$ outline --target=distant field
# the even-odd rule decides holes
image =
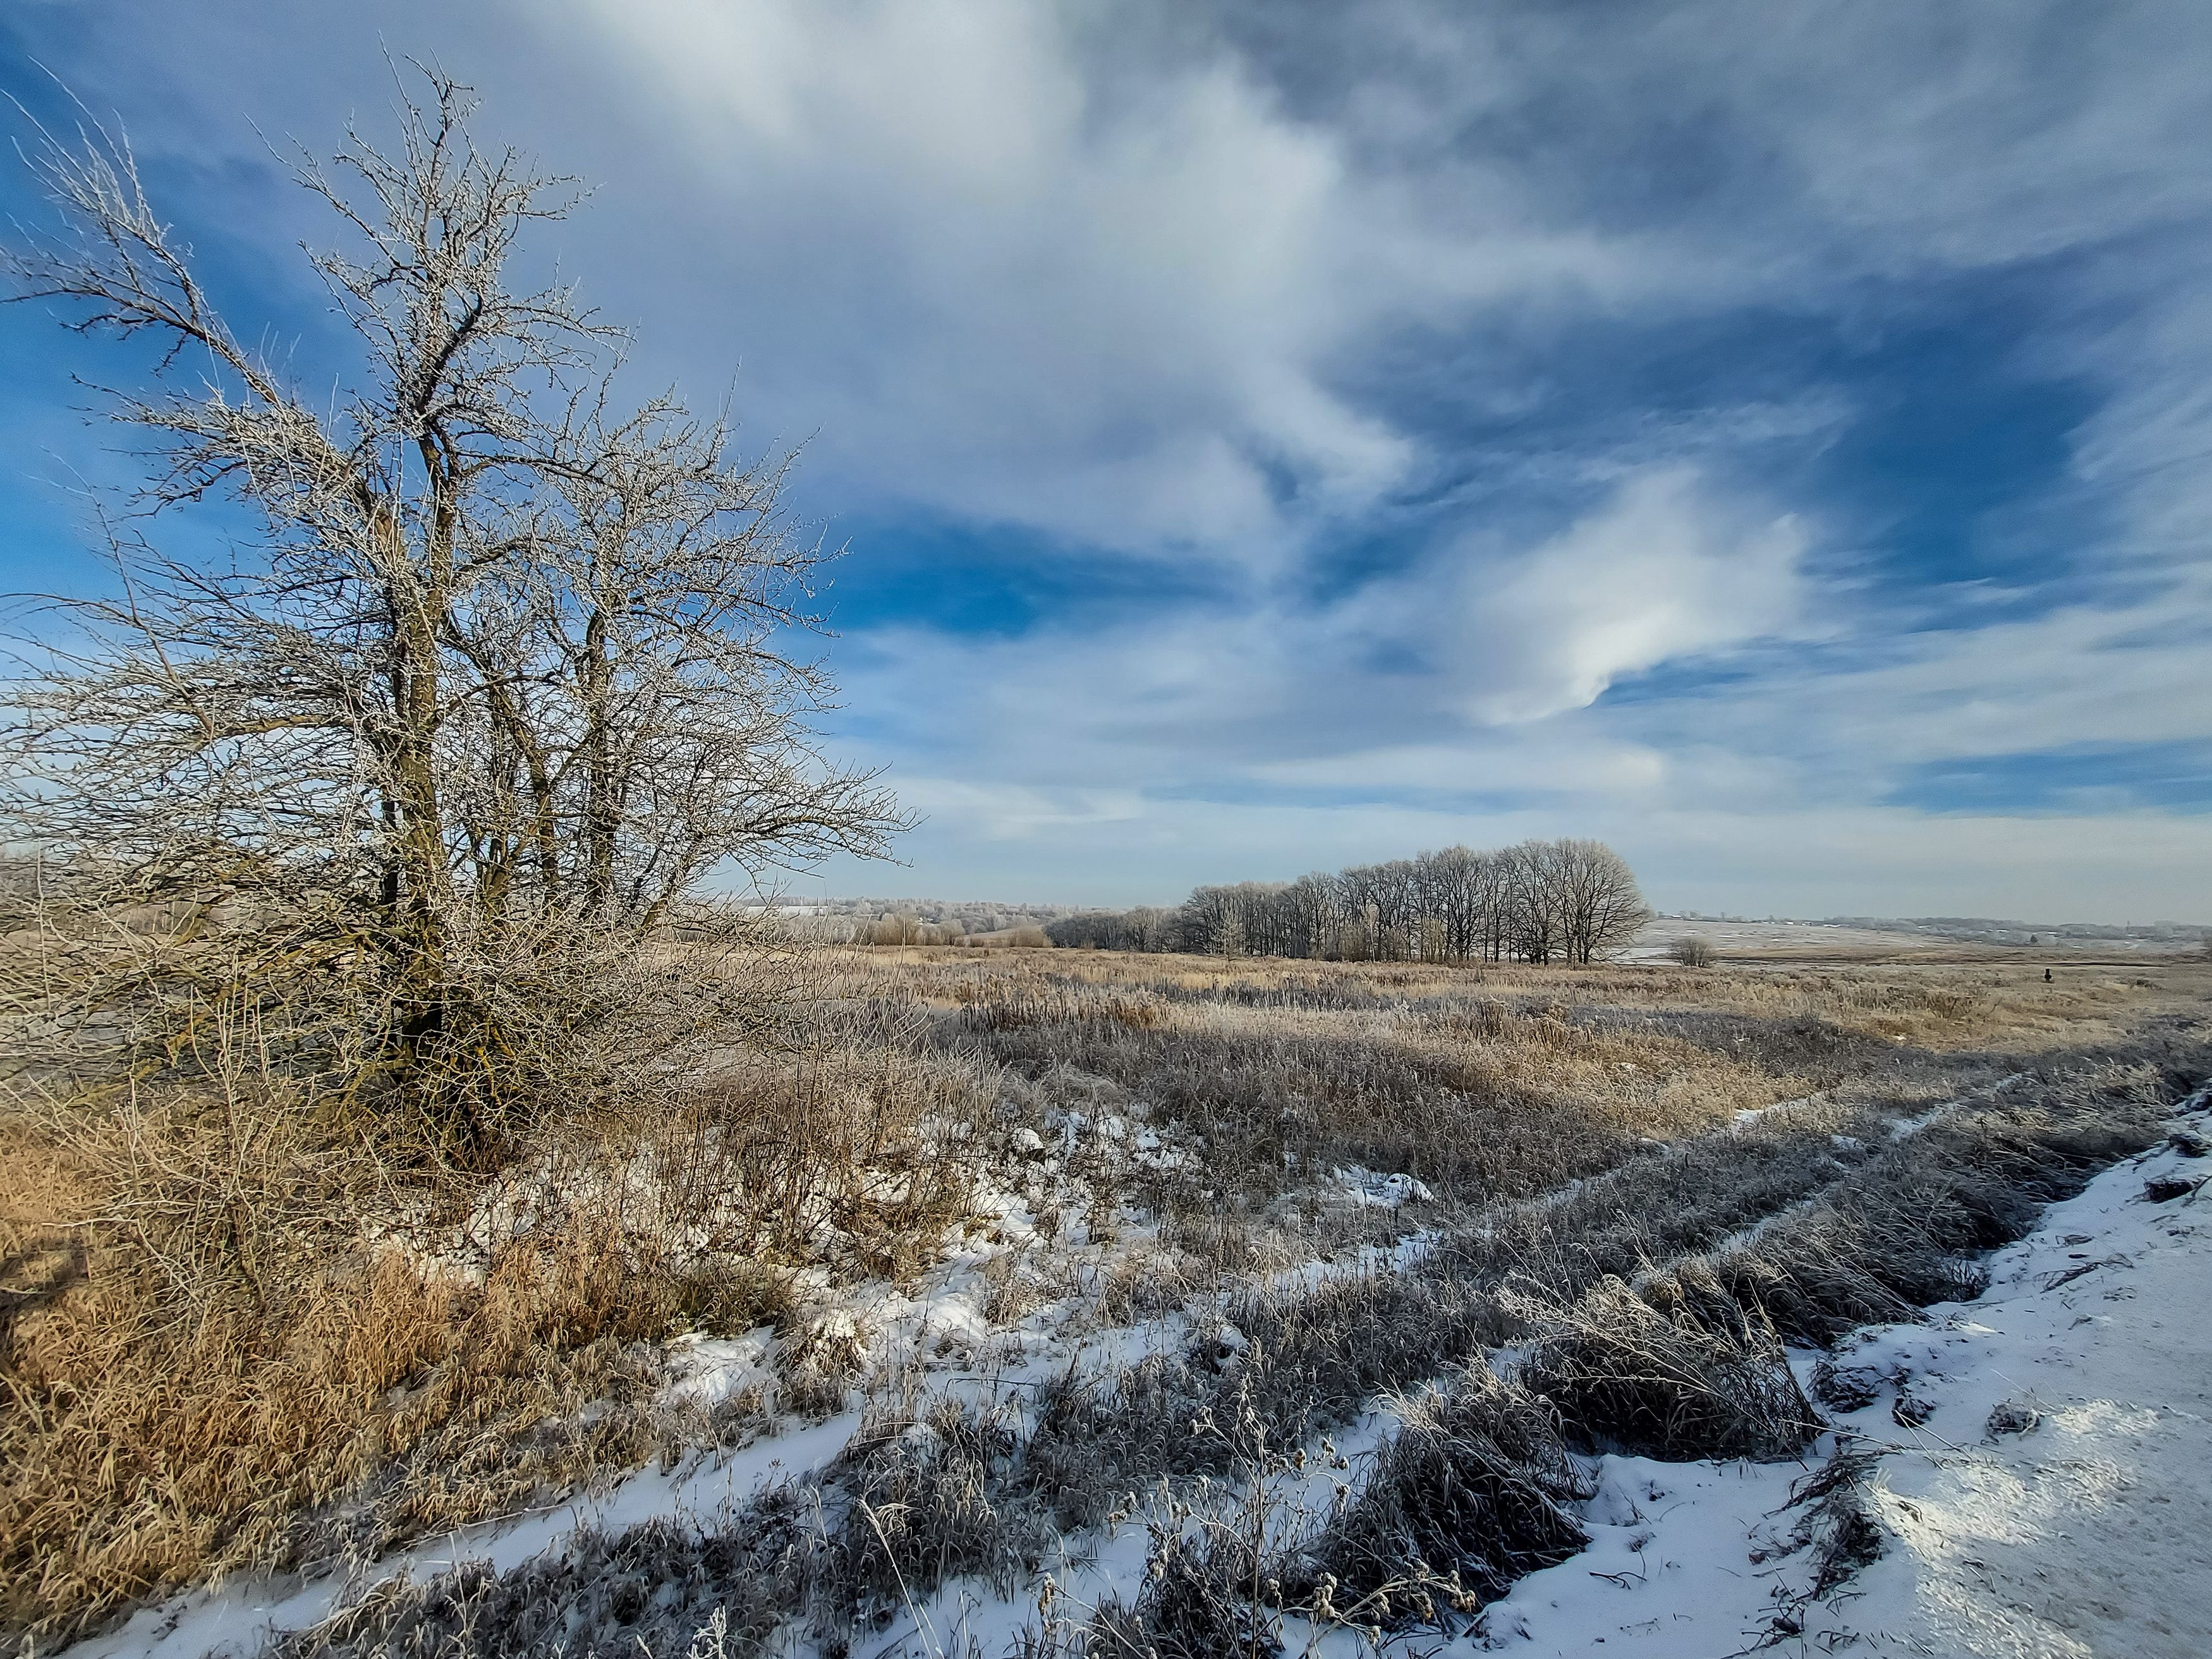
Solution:
[[[2197,943],[2118,936],[2081,938],[2040,935],[2034,945],[1994,944],[1897,930],[1801,921],[1707,921],[1662,918],[1649,924],[1624,957],[1631,961],[1659,961],[1676,940],[1693,935],[1710,939],[1722,954],[1741,959],[1790,958],[1813,961],[1862,962],[1949,958],[2036,964],[2090,961],[2131,962],[2142,957],[2184,957],[2202,952]]]

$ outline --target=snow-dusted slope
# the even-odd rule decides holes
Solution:
[[[1994,1257],[1991,1288],[1974,1302],[1931,1309],[1929,1324],[1868,1329],[1834,1357],[1831,1396],[1867,1400],[1835,1420],[1882,1454],[1863,1492],[1884,1553],[1823,1601],[1811,1601],[1808,1551],[1784,1551],[1803,1514],[1787,1506],[1806,1469],[1606,1459],[1589,1551],[1520,1582],[1469,1644],[1535,1655],[1613,1653],[1704,1659],[1744,1650],[2113,1659],[2197,1659],[2212,1650],[2212,1188],[2157,1200],[2146,1185],[2212,1177],[2212,1161],[2169,1146],[2106,1171],[2077,1198],[2051,1208],[2037,1232]],[[2206,1121],[2200,1096],[2187,1121],[2201,1134]]]

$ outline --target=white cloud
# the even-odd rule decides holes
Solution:
[[[2036,619],[1936,636],[1912,660],[1831,679],[1824,690],[1835,705],[1844,741],[1899,762],[2030,753],[2067,747],[2212,741],[2212,683],[2207,680],[2206,588],[2161,592],[2148,603],[2117,608],[2071,606]]]
[[[1667,753],[1654,747],[1583,732],[1564,743],[1558,732],[1544,732],[1529,741],[1488,733],[1482,741],[1385,745],[1368,750],[1257,764],[1244,770],[1255,781],[1306,790],[1418,792],[1424,795],[1516,794],[1601,796],[1619,800],[1656,796],[1676,769]]]
[[[1655,261],[1583,228],[1547,229],[1502,179],[1457,179],[1445,204],[1423,182],[1365,170],[1340,130],[1294,118],[1240,58],[1201,31],[1166,29],[1140,13],[1109,33],[1078,9],[1006,0],[875,5],[576,0],[530,13],[550,33],[586,22],[681,137],[692,210],[727,227],[714,273],[726,292],[767,319],[747,353],[751,397],[822,428],[827,462],[885,496],[1121,548],[1178,546],[1279,562],[1314,523],[1362,508],[1413,476],[1423,458],[1408,435],[1339,386],[1349,358],[1392,327],[1453,321],[1477,303],[1644,284]]]
[[[1806,602],[1803,531],[1676,466],[1629,477],[1590,514],[1528,550],[1471,537],[1333,603],[1313,607],[1253,595],[1239,605],[1173,609],[1105,629],[1047,627],[1016,638],[964,639],[904,626],[871,630],[852,639],[851,699],[885,731],[886,750],[919,760],[950,755],[994,778],[1151,788],[1235,780],[1280,781],[1383,747],[1407,756],[1482,728],[1532,722],[1590,705],[1620,678],[1680,659],[1729,653],[1796,626]]]
[[[730,226],[736,277],[788,333],[763,341],[751,361],[760,395],[805,408],[824,423],[831,454],[867,457],[872,489],[985,519],[1006,517],[1107,544],[1252,543],[1279,529],[1266,474],[1279,465],[1326,500],[1363,501],[1403,474],[1405,441],[1326,389],[1320,371],[1362,319],[1343,313],[1340,246],[1358,218],[1331,137],[1291,124],[1229,60],[1176,64],[1145,85],[1109,88],[1085,76],[1066,21],[1053,9],[1021,3],[729,7],[683,0],[647,7],[609,0],[582,5],[687,135],[699,207]]]
[[[1143,798],[1133,790],[1046,790],[1018,784],[986,783],[921,776],[901,788],[902,805],[927,815],[942,834],[949,830],[966,837],[997,842],[1032,838],[1040,834],[1093,825],[1132,823],[1145,817]]]
[[[1630,477],[1601,509],[1573,525],[1497,580],[1481,569],[1465,580],[1460,600],[1467,622],[1468,708],[1485,721],[1526,720],[1593,702],[1620,678],[1686,656],[1781,632],[1798,623],[1805,595],[1799,569],[1807,541],[1802,527],[1789,517],[1764,521],[1716,498],[1687,468],[1670,468]]]

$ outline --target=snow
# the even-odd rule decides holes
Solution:
[[[2201,1654],[2212,1610],[2203,1540],[2212,1536],[2212,1205],[2143,1200],[2146,1179],[2208,1164],[2166,1149],[2108,1170],[2077,1199],[2051,1208],[2036,1234],[1991,1258],[1992,1287],[1976,1302],[1931,1309],[1929,1324],[1873,1328],[1834,1358],[1869,1374],[1874,1396],[1798,1463],[1665,1463],[1628,1456],[1595,1459],[1598,1492],[1583,1513],[1592,1543],[1575,1559],[1525,1578],[1471,1631],[1449,1642],[1420,1633],[1407,1651],[1588,1656],[1601,1650],[1663,1659],[1708,1659],[1748,1651],[2162,1659]],[[1146,1567],[1147,1528],[1136,1515],[1054,1567],[1047,1601],[1000,1599],[971,1581],[949,1583],[876,1642],[888,1656],[1009,1651],[1022,1625],[1080,1613],[1109,1594],[1133,1598]],[[1805,1515],[1793,1492],[1841,1447],[1881,1452],[1865,1498],[1886,1538],[1886,1553],[1819,1603],[1808,1600],[1814,1566],[1796,1535]],[[1311,1514],[1338,1483],[1354,1482],[1396,1421],[1379,1410],[1337,1439],[1344,1457],[1320,1460],[1285,1499]],[[1285,1644],[1313,1659],[1353,1659],[1368,1647],[1350,1631],[1316,1632],[1290,1620]],[[1996,1424],[2034,1422],[2027,1434],[1999,1432]],[[1223,1327],[1218,1340],[1233,1352],[1241,1333]],[[1819,1356],[1794,1357],[1808,1380]]]
[[[755,1389],[766,1389],[775,1381],[772,1358],[776,1337],[771,1328],[763,1328],[735,1338],[718,1339],[695,1333],[672,1340],[666,1346],[672,1376],[663,1389],[663,1399],[672,1405],[690,1404],[710,1407]]]
[[[2103,966],[2113,957],[2157,958],[2193,951],[2199,942],[2195,930],[2090,930],[2030,923],[1944,921],[1936,919],[1845,921],[1771,919],[1759,921],[1661,916],[1649,923],[1618,958],[1631,963],[1670,962],[1674,943],[1687,937],[1703,938],[1716,948],[1723,962],[1861,959],[2004,959],[2040,966],[2047,960],[2084,959],[2088,966]],[[2034,955],[2026,952],[2030,934],[2035,935]]]
[[[1384,1174],[1356,1165],[1333,1170],[1334,1177],[1341,1188],[1343,1198],[1356,1206],[1396,1209],[1409,1202],[1431,1202],[1435,1194],[1425,1183],[1404,1173]]]
[[[694,1460],[672,1471],[649,1468],[602,1494],[461,1529],[418,1544],[376,1565],[373,1577],[380,1580],[399,1573],[418,1582],[471,1561],[484,1561],[504,1571],[545,1552],[581,1524],[617,1531],[660,1516],[704,1518],[742,1506],[767,1488],[827,1463],[860,1427],[860,1413],[852,1412],[726,1453]],[[256,1576],[188,1593],[164,1606],[140,1609],[119,1627],[64,1650],[71,1659],[179,1659],[208,1655],[235,1659],[255,1653],[270,1631],[302,1629],[324,1618],[345,1590],[358,1587],[334,1576],[303,1582],[295,1575]]]
[[[1460,1643],[1537,1656],[1611,1652],[1705,1659],[1767,1644],[1771,1650],[2049,1659],[2197,1659],[2212,1625],[2212,1206],[2145,1200],[2146,1179],[2207,1167],[2169,1146],[2106,1171],[2077,1198],[2051,1208],[2035,1234],[1993,1257],[1991,1288],[1973,1302],[1930,1310],[1930,1323],[1869,1328],[1834,1358],[1873,1384],[1875,1398],[1834,1420],[1881,1455],[1867,1499],[1886,1539],[1886,1553],[1824,1602],[1806,1603],[1812,1567],[1801,1552],[1780,1555],[1796,1523],[1790,1489],[1812,1466],[1662,1465],[1609,1457],[1589,1518],[1594,1543],[1582,1556],[1523,1579],[1486,1615],[1483,1636]]]
[[[1762,1106],[1741,1109],[1731,1118],[1732,1125],[1738,1129],[1757,1122],[1770,1115],[1785,1114],[1794,1109],[1814,1103],[1824,1097],[1817,1093],[1781,1100]]]
[[[924,1348],[941,1352],[980,1347],[991,1334],[991,1326],[971,1294],[962,1291],[947,1291],[924,1301],[917,1325],[916,1341]]]
[[[1420,1635],[1419,1651],[1630,1654],[1707,1659],[1746,1650],[2151,1659],[2201,1652],[2212,1620],[2212,1195],[2147,1200],[2147,1179],[2212,1172],[2212,1162],[2169,1146],[2108,1170],[1990,1262],[1991,1287],[1974,1302],[1930,1310],[1929,1322],[1863,1331],[1832,1358],[1862,1383],[1864,1399],[1801,1464],[1667,1463],[1623,1457],[1596,1459],[1588,1550],[1523,1581],[1456,1639]],[[1134,1227],[1109,1248],[1066,1231],[1047,1250],[1027,1197],[1000,1189],[982,1195],[992,1220],[908,1290],[804,1280],[803,1341],[846,1347],[877,1373],[904,1363],[938,1370],[938,1384],[1013,1381],[1067,1366],[1108,1367],[1206,1329],[1227,1356],[1244,1351],[1244,1334],[1198,1308],[1127,1328],[1099,1328],[1072,1294],[996,1329],[982,1311],[986,1268],[1085,1261],[1094,1273],[1151,1243]],[[515,1566],[582,1522],[617,1528],[659,1516],[708,1519],[778,1481],[822,1468],[859,1425],[850,1411],[811,1427],[785,1426],[745,1446],[627,1475],[602,1493],[420,1543],[375,1568],[422,1578],[465,1559]],[[972,1580],[947,1584],[870,1644],[870,1653],[1007,1652],[1024,1623],[1074,1616],[1109,1593],[1133,1598],[1145,1572],[1150,1516],[1142,1507],[1100,1534],[1070,1540],[1048,1591],[1004,1599]],[[85,1659],[252,1653],[264,1631],[313,1624],[347,1585],[254,1577],[192,1592],[70,1650]],[[1881,1452],[1864,1494],[1887,1553],[1820,1602],[1791,1490],[1844,1445]],[[707,1408],[773,1382],[778,1338],[762,1329],[728,1338],[693,1334],[669,1344],[668,1404]],[[1362,1468],[1397,1420],[1377,1408],[1301,1475],[1293,1504],[1323,1505]],[[1403,1267],[1433,1243],[1419,1231],[1343,1262],[1288,1268],[1277,1279],[1311,1285],[1334,1271]],[[1335,1172],[1347,1202],[1394,1207],[1428,1197],[1418,1182],[1357,1168]],[[1364,1644],[1349,1631],[1310,1632],[1294,1623],[1285,1638],[1322,1659],[1351,1659]],[[1161,1149],[1154,1132],[1101,1120],[1095,1138],[1132,1162]],[[2203,1095],[2183,1108],[2203,1127]],[[1796,1357],[1808,1382],[1818,1355]]]
[[[1486,1613],[1479,1635],[1459,1645],[1543,1655],[1589,1652],[1598,1645],[1639,1656],[1677,1655],[1710,1659],[1744,1645],[1769,1626],[1772,1607],[1751,1555],[1762,1540],[1773,1548],[1777,1512],[1787,1504],[1791,1483],[1806,1473],[1800,1466],[1765,1467],[1740,1462],[1669,1464],[1643,1458],[1610,1457],[1601,1460],[1599,1492],[1583,1516],[1593,1541],[1582,1553],[1553,1568],[1530,1575]]]
[[[1130,1605],[1145,1581],[1154,1528],[1184,1528],[1190,1516],[1142,1501],[1111,1521],[1099,1534],[1066,1540],[1066,1553],[1048,1565],[1044,1579],[1030,1595],[1004,1598],[972,1577],[951,1580],[879,1634],[872,1634],[863,1651],[872,1659],[943,1659],[963,1655],[989,1659],[1020,1652],[1024,1628],[1049,1622],[1078,1625],[1110,1596]],[[1358,1425],[1322,1442],[1302,1469],[1277,1472],[1266,1481],[1271,1512],[1294,1524],[1310,1524],[1362,1479],[1401,1419],[1386,1409],[1370,1413]],[[1188,1511],[1234,1515],[1243,1488],[1202,1480]],[[1342,1633],[1316,1633],[1315,1638],[1326,1645]],[[1346,1656],[1365,1650],[1356,1643],[1342,1650]]]
[[[915,1368],[933,1371],[937,1385],[980,1391],[979,1365],[999,1384],[1042,1376],[1065,1364],[1097,1370],[1127,1364],[1155,1349],[1181,1346],[1188,1320],[1177,1315],[1121,1329],[1085,1329],[1085,1299],[1073,1295],[1037,1309],[1009,1331],[995,1331],[981,1310],[984,1270],[1002,1257],[1042,1261],[1036,1222],[1026,1195],[986,1185],[975,1196],[983,1236],[953,1241],[937,1265],[907,1291],[878,1279],[838,1286],[821,1267],[795,1272],[797,1343],[806,1351],[878,1380]],[[764,1420],[762,1437],[733,1451],[717,1450],[619,1476],[605,1490],[422,1540],[374,1564],[374,1579],[404,1574],[419,1582],[467,1560],[484,1560],[502,1571],[545,1551],[580,1525],[617,1530],[661,1516],[705,1522],[743,1505],[770,1485],[818,1474],[842,1450],[861,1423],[856,1409],[811,1425]],[[338,1576],[252,1575],[191,1589],[67,1650],[73,1659],[188,1659],[205,1654],[252,1655],[270,1629],[296,1630],[315,1623],[357,1584]],[[679,1412],[707,1409],[774,1382],[780,1338],[764,1328],[727,1338],[692,1332],[664,1345],[669,1369],[659,1401]],[[1052,1259],[1065,1267],[1085,1263],[1094,1274],[1151,1244],[1152,1230],[1132,1227],[1113,1245],[1091,1245],[1079,1222],[1064,1226]],[[1150,1131],[1133,1136],[1128,1162],[1182,1156]],[[479,1209],[494,1225],[521,1229],[536,1220],[520,1205]],[[1016,1132],[1029,1170],[1054,1171],[1038,1136]],[[1073,1209],[1087,1188],[1056,1182],[1053,1200]],[[994,1339],[1013,1348],[1012,1356],[990,1348]]]

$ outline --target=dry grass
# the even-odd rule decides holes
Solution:
[[[867,996],[890,984],[920,1003],[946,1006],[1067,996],[1076,987],[1185,1005],[1388,1012],[1503,1001],[1517,1008],[1557,1006],[1568,1018],[1594,1009],[1734,1015],[1782,1024],[1814,1019],[1848,1035],[1948,1050],[1999,1045],[2026,1051],[2115,1039],[2148,1015],[2201,1006],[2212,990],[2212,964],[2180,957],[2149,956],[2127,968],[2079,964],[2055,956],[2056,982],[2043,983],[2044,958],[2017,952],[1985,962],[1723,963],[1718,969],[1687,969],[1670,963],[1601,964],[1585,968],[1244,960],[1079,951],[1003,952],[983,961],[970,952],[923,949],[853,954],[845,969],[846,994]]]
[[[1673,1461],[1746,1458],[1765,1462],[1797,1455],[1818,1433],[1818,1420],[1793,1377],[1779,1336],[1758,1308],[1715,1297],[1693,1304],[1667,1280],[1640,1295],[1620,1279],[1607,1278],[1571,1305],[1509,1293],[1507,1308],[1533,1325],[1538,1335],[1522,1367],[1522,1382],[1555,1407],[1575,1439],[1586,1448]]]
[[[2148,1133],[2160,1091],[2203,1065],[2202,1048],[2139,1053],[2163,1070],[2085,1073],[2072,1059],[2202,989],[2203,967],[2046,988],[1975,969],[1451,970],[1411,964],[1274,964],[1015,950],[850,952],[823,981],[803,1052],[732,1060],[672,1109],[556,1117],[495,1178],[428,1181],[350,1150],[264,1078],[218,1100],[173,1094],[0,1121],[0,1620],[50,1643],[184,1582],[276,1564],[368,1560],[398,1540],[543,1501],[731,1425],[673,1421],[653,1405],[666,1335],[791,1321],[793,1269],[905,1279],[929,1264],[966,1208],[968,1156],[1024,1127],[1126,1113],[1198,1149],[1195,1163],[1141,1175],[1069,1160],[1092,1184],[1094,1239],[1126,1200],[1157,1211],[1158,1235],[1086,1281],[1093,1319],[1217,1308],[1252,1346],[1246,1360],[1207,1340],[1119,1375],[1055,1382],[1016,1431],[989,1407],[901,1407],[829,1477],[831,1494],[881,1497],[793,1561],[788,1494],[726,1533],[581,1540],[524,1584],[480,1574],[419,1598],[362,1607],[334,1651],[370,1651],[486,1615],[484,1632],[589,1633],[685,1561],[715,1582],[649,1621],[673,1653],[712,1602],[753,1638],[803,1603],[836,1628],[869,1622],[902,1578],[917,1593],[950,1571],[1018,1578],[1045,1540],[1095,1525],[1131,1491],[1236,1472],[1243,1443],[1190,1427],[1237,1418],[1269,1447],[1291,1448],[1499,1344],[1543,1332],[1569,1425],[1589,1437],[1667,1447],[1781,1445],[1767,1328],[1811,1341],[1960,1288],[1962,1255],[2014,1235],[2039,1205]],[[1428,1182],[1448,1234],[1415,1271],[1339,1275],[1296,1293],[1269,1288],[1267,1275],[1331,1242],[1396,1236],[1410,1220],[1321,1203],[1334,1166],[1356,1163]],[[1043,1251],[996,1265],[983,1290],[994,1321],[1067,1294]],[[1891,1152],[1888,1127],[1934,1102],[2027,1076]],[[1166,1589],[1115,1629],[1182,1628]],[[1401,1462],[1431,1470],[1464,1451],[1455,1429]],[[1516,1311],[1500,1290],[1517,1275],[1547,1311]],[[1633,1328],[1635,1366],[1593,1340]],[[1739,1112],[1821,1093],[1737,1130]]]
[[[1561,1456],[1559,1436],[1668,1455],[1789,1455],[1814,1426],[1765,1309],[1773,1275],[1721,1267],[1753,1259],[1778,1273],[1803,1260],[1838,1215],[1861,1222],[1851,1271],[1891,1299],[1963,1283],[1957,1256],[2005,1240],[2104,1162],[2155,1139],[2161,1101],[2212,1060],[2199,1033],[2145,1040],[2143,1064],[2052,1065],[1899,1139],[1887,1132],[1917,1102],[1800,1111],[1804,1123],[1713,1133],[1675,1155],[1638,1158],[1556,1202],[1528,1202],[1476,1215],[1410,1271],[1336,1274],[1305,1288],[1257,1288],[1224,1310],[1243,1346],[1198,1332],[1187,1347],[1101,1376],[1064,1371],[1030,1395],[888,1401],[836,1466],[697,1532],[659,1522],[611,1538],[592,1535],[504,1576],[466,1568],[425,1588],[380,1589],[286,1653],[364,1659],[422,1650],[488,1656],[549,1644],[675,1655],[703,1627],[751,1652],[796,1636],[838,1650],[961,1574],[1024,1593],[1045,1563],[1114,1515],[1146,1520],[1152,1560],[1133,1600],[1044,1615],[1017,1649],[1032,1656],[1276,1652],[1285,1610],[1370,1634],[1425,1622],[1453,1626],[1523,1571],[1572,1548],[1578,1472]],[[1460,1371],[1439,1398],[1410,1401],[1404,1424],[1340,1512],[1316,1510],[1296,1479],[1315,1451],[1330,1467],[1328,1432],[1385,1397]],[[1842,1509],[1807,1534],[1819,1573],[1831,1580],[1866,1553]],[[1528,1344],[1520,1374],[1493,1379],[1479,1364],[1482,1349]],[[1867,1133],[1855,1151],[1832,1143],[1839,1122]],[[1748,1220],[1769,1223],[1742,1241],[1726,1237]]]
[[[875,1034],[743,1064],[669,1111],[590,1114],[550,1123],[527,1155],[493,1180],[393,1170],[323,1133],[311,1103],[276,1087],[223,1095],[174,1088],[134,1106],[104,1097],[11,1117],[0,1146],[0,1625],[51,1643],[182,1583],[241,1570],[371,1559],[399,1540],[544,1502],[729,1425],[688,1420],[658,1409],[659,1340],[686,1330],[739,1331],[789,1316],[789,1267],[827,1263],[848,1276],[910,1273],[966,1210],[967,1187],[933,1137],[979,1109],[973,1071]]]
[[[1523,1389],[1504,1382],[1478,1358],[1439,1388],[1397,1403],[1402,1423],[1353,1502],[1322,1531],[1291,1574],[1291,1594],[1314,1616],[1326,1620],[1397,1628],[1420,1622],[1444,1625],[1503,1595],[1515,1579],[1577,1553],[1588,1540],[1569,1506],[1594,1494],[1587,1473],[1570,1458],[1553,1413]]]
[[[1195,1137],[1206,1149],[1200,1187],[1259,1200],[1285,1189],[1316,1169],[1352,1164],[1414,1176],[1444,1195],[1474,1201],[1541,1190],[1613,1164],[1635,1141],[1693,1134],[1738,1112],[1809,1091],[1817,1077],[1659,1030],[1590,1021],[1564,1000],[1525,1006],[1490,994],[1483,975],[1352,964],[1224,974],[1197,966],[1161,975],[1162,959],[1069,952],[996,957],[988,963],[957,956],[895,963],[866,957],[846,970],[844,994],[895,997],[937,1024],[941,1043],[974,1053],[1064,1093],[1071,1075],[1100,1080]],[[1173,1208],[1177,1194],[1163,1189],[1149,1198]]]
[[[9,1622],[58,1633],[194,1577],[290,1560],[349,1542],[374,1549],[398,1536],[497,1514],[545,1488],[571,1486],[589,1468],[638,1462],[654,1443],[643,1406],[654,1375],[625,1345],[666,1331],[666,1305],[581,1243],[558,1261],[520,1252],[501,1260],[485,1285],[463,1292],[428,1283],[395,1264],[294,1290],[280,1326],[240,1309],[219,1309],[177,1328],[157,1288],[100,1259],[85,1280],[15,1336],[9,1379],[19,1413],[9,1431],[4,1547]],[[302,1517],[383,1475],[374,1516],[353,1518],[351,1539],[322,1538]],[[617,1407],[584,1425],[576,1414],[594,1400]]]

